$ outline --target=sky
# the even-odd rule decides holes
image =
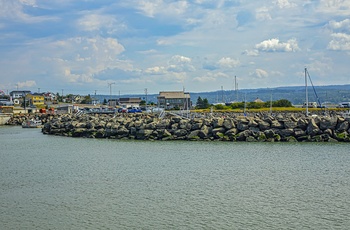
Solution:
[[[33,92],[57,92],[61,94],[121,94],[139,94],[152,93],[156,94],[160,91],[172,91],[203,92],[235,89],[235,75],[238,89],[270,88],[282,86],[304,86],[304,68],[307,68],[314,85],[336,85],[350,84],[350,0],[151,0],[13,0],[0,0],[0,89],[7,93],[16,90],[29,90]]]

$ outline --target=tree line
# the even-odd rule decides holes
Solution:
[[[213,106],[214,108],[218,110],[233,109],[241,109],[245,108],[250,109],[257,109],[273,107],[293,107],[292,103],[288,100],[286,99],[282,99],[274,101],[264,102],[235,102],[228,104],[224,104],[226,105],[220,104],[214,105],[210,104],[206,98],[202,99],[199,95],[195,108],[198,109],[207,109]]]

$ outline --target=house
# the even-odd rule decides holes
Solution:
[[[119,100],[117,99],[108,99],[108,106],[115,107],[118,105],[119,105]]]
[[[74,95],[72,99],[72,103],[77,103],[78,104],[82,102],[83,99],[84,98],[79,95]]]
[[[257,98],[253,101],[257,103],[263,103],[263,101],[261,99]]]
[[[96,105],[101,103],[99,99],[94,97],[91,98],[91,103],[90,104]]]
[[[125,108],[134,107],[140,107],[141,99],[142,98],[119,98],[119,105]]]
[[[161,108],[170,109],[178,108],[179,109],[186,109],[184,110],[190,109],[191,105],[190,95],[188,92],[178,91],[172,91],[168,92],[162,91],[164,92],[160,92],[158,97],[157,98],[158,102],[158,106]]]
[[[17,99],[22,98],[26,95],[31,93],[31,91],[25,90],[18,90],[16,91],[12,91],[11,90],[10,95],[12,99]]]
[[[27,94],[25,98],[29,103],[29,105],[39,107],[37,106],[41,106],[45,104],[45,99],[43,94],[38,93],[35,93],[31,94]]]
[[[47,93],[43,93],[44,98],[46,102],[46,104],[55,104],[59,103],[57,101],[57,95],[51,92],[45,92]]]

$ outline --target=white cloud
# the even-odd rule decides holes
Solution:
[[[189,58],[184,56],[178,55],[174,55],[176,56],[173,56],[169,62],[171,64],[189,63],[191,63],[191,58]]]
[[[16,86],[17,85],[19,89],[31,87],[36,86],[36,82],[33,80],[27,80],[29,81],[21,82],[17,82]]]
[[[264,78],[268,77],[268,75],[267,71],[260,69],[256,69],[256,71],[255,72],[257,77],[260,78]]]
[[[195,67],[191,64],[192,60],[189,58],[184,56],[176,55],[172,57],[169,62],[168,71],[175,72],[190,72],[195,71]]]
[[[279,8],[283,9],[288,8],[292,8],[298,6],[294,3],[291,3],[287,0],[278,0],[273,3],[276,4]]]
[[[86,15],[85,15],[77,21],[78,28],[84,31],[93,31],[106,30],[109,34],[113,33],[117,31],[125,30],[127,26],[123,23],[117,21],[115,17],[115,16],[110,15],[92,14],[88,14]]]
[[[193,78],[193,82],[199,82],[203,83],[210,82],[214,82],[221,78],[226,78],[230,77],[226,74],[221,72],[214,73],[210,72],[206,73],[205,75],[201,76],[200,76]]]
[[[256,18],[260,21],[267,21],[272,19],[271,14],[270,16],[269,9],[266,7],[261,7],[263,8],[258,8],[256,11]]]
[[[248,56],[258,56],[259,55],[259,51],[255,49],[253,50],[246,50],[241,53]]]
[[[146,69],[144,72],[148,74],[154,75],[158,75],[167,73],[166,69],[164,68],[166,67],[161,67],[157,66],[155,67],[151,67]]]
[[[349,15],[350,9],[350,1],[348,0],[320,0],[318,9],[320,12],[332,14],[334,13],[338,15]]]
[[[18,21],[26,23],[37,23],[49,20],[56,20],[58,19],[51,16],[32,16],[29,14],[25,13],[24,7],[30,7],[34,8],[38,7],[35,0],[0,0],[0,18],[4,18],[9,20]]]
[[[345,31],[350,32],[350,19],[346,19],[342,21],[340,21],[338,22],[333,20],[328,23],[328,28],[329,28],[334,31]]]
[[[72,83],[81,83],[99,81],[96,77],[99,74],[112,69],[122,69],[129,72],[131,69],[130,65],[118,59],[118,56],[124,51],[124,47],[115,39],[111,38],[103,38],[98,36],[90,38],[82,37],[76,37],[58,41],[51,43],[45,45],[45,48],[49,50],[44,59],[47,63],[50,69],[46,70],[52,74],[64,76],[64,81]]]
[[[225,58],[221,58],[218,62],[218,66],[222,68],[226,68],[231,69],[229,68],[234,68],[240,65],[240,61],[236,59],[233,59],[229,57],[223,57]]]
[[[130,5],[135,5],[138,10],[145,15],[149,17],[154,17],[158,15],[165,15],[169,16],[174,15],[180,15],[186,12],[188,5],[187,1],[176,1],[168,3],[161,0],[148,1],[146,0],[137,0],[135,1],[130,1]]]
[[[276,38],[272,39],[266,40],[260,43],[255,46],[258,50],[268,52],[294,52],[300,50],[297,43],[296,39],[291,39],[284,43],[279,41],[279,39]]]
[[[331,35],[332,37],[332,39],[328,45],[328,47],[327,48],[331,50],[350,50],[350,36],[349,34],[341,33],[335,33]]]

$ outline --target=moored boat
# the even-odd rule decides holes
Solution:
[[[41,120],[31,119],[30,120],[24,121],[22,124],[22,128],[40,128],[42,127],[42,123]]]

